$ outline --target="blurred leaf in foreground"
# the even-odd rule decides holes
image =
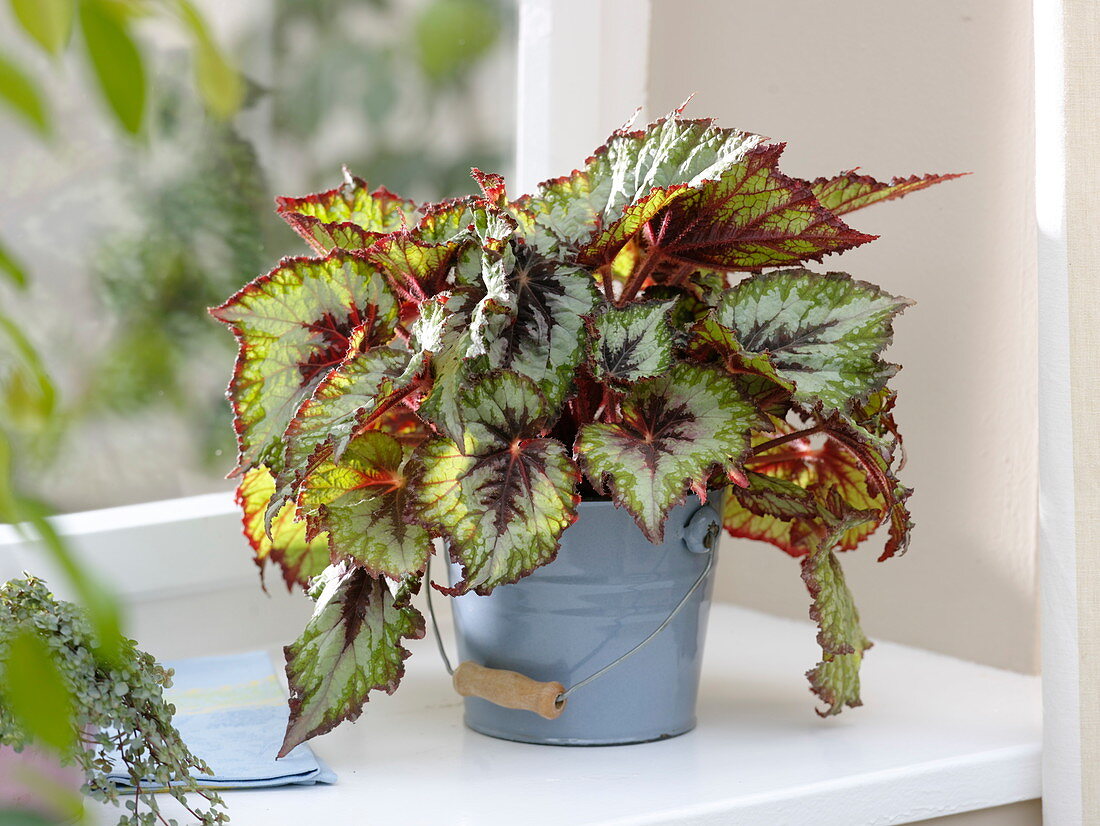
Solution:
[[[126,131],[136,134],[141,130],[145,108],[147,83],[143,58],[129,31],[129,20],[120,6],[100,0],[82,0],[80,7],[80,25],[90,62],[103,95],[112,112]]]
[[[61,54],[67,46],[71,33],[74,13],[74,0],[9,0],[12,12],[24,31],[46,51],[50,54],[56,56]]]
[[[18,66],[7,58],[0,54],[0,101],[17,114],[40,134],[49,135],[52,129],[49,113],[36,82]]]

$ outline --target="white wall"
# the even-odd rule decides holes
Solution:
[[[1033,671],[1037,666],[1035,248],[1032,209],[1032,122],[1031,5],[1025,0],[926,0],[920,3],[884,3],[873,0],[788,0],[782,3],[727,3],[702,0],[655,0],[652,11],[647,112],[660,115],[695,92],[689,114],[716,116],[723,123],[789,141],[784,169],[801,177],[829,174],[858,165],[873,176],[971,170],[972,177],[850,216],[856,228],[883,235],[878,242],[824,263],[918,300],[900,320],[891,357],[906,366],[896,381],[901,398],[897,413],[910,455],[904,478],[917,491],[911,502],[917,526],[909,555],[879,565],[872,546],[845,557],[846,567],[869,633],[1004,667]],[[806,599],[796,563],[769,546],[726,540],[719,595],[750,606],[805,617]]]

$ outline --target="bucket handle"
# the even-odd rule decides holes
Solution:
[[[431,597],[430,556],[426,572],[428,580],[427,597],[429,613],[439,652],[457,693],[465,697],[476,697],[506,708],[530,711],[548,720],[556,719],[564,710],[570,694],[597,679],[642,649],[670,624],[706,579],[713,568],[714,555],[721,523],[712,507],[703,504],[688,522],[684,544],[694,553],[707,553],[707,560],[704,568],[688,590],[666,618],[644,639],[629,650],[597,671],[567,688],[557,681],[542,682],[510,670],[488,668],[470,661],[462,661],[457,668],[453,668],[444,648]]]

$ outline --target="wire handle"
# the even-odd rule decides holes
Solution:
[[[434,610],[431,593],[430,556],[426,570],[428,580],[427,597],[429,613],[440,656],[456,690],[461,696],[475,696],[505,707],[532,711],[547,719],[554,719],[560,715],[568,698],[572,693],[596,680],[641,650],[666,628],[679,613],[706,579],[713,568],[715,547],[718,533],[707,530],[702,541],[707,557],[706,564],[692,585],[666,618],[645,638],[629,650],[587,677],[566,688],[557,682],[539,682],[516,672],[485,667],[469,661],[461,662],[457,669],[453,668],[445,650]],[[696,516],[707,510],[714,514],[713,510],[704,505]]]

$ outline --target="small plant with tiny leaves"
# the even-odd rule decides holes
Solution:
[[[902,458],[890,380],[899,368],[880,357],[893,337],[892,320],[911,302],[841,272],[815,272],[802,265],[874,240],[845,223],[846,214],[958,176],[928,175],[881,181],[851,171],[810,181],[787,176],[778,167],[784,144],[675,113],[644,128],[620,128],[578,169],[513,199],[500,175],[473,171],[480,195],[420,206],[352,176],[334,190],[278,201],[278,211],[312,248],[312,256],[286,258],[212,311],[237,337],[240,351],[229,390],[239,445],[239,499],[257,564],[276,563],[289,588],[315,582],[316,610],[303,635],[286,649],[291,713],[283,750],[358,717],[371,689],[395,690],[407,655],[402,640],[424,636],[424,619],[409,600],[421,585],[435,539],[444,539],[462,576],[444,594],[488,593],[552,562],[582,498],[607,498],[630,513],[648,541],[661,542],[667,515],[689,495],[724,489],[724,524],[731,535],[771,542],[798,560],[820,630],[821,660],[807,675],[826,715],[860,704],[859,669],[867,641],[838,558],[885,525],[883,560],[904,552],[910,539],[909,491],[895,475]]]
[[[164,689],[171,686],[171,673],[130,640],[122,640],[120,651],[109,661],[99,654],[93,632],[82,608],[55,598],[40,579],[11,580],[0,587],[0,746],[20,751],[31,746],[50,748],[62,765],[78,765],[84,773],[84,793],[93,799],[119,805],[124,796],[127,812],[120,816],[119,826],[148,826],[177,823],[162,812],[155,788],[172,797],[201,825],[227,823],[222,799],[212,791],[198,789],[190,773],[212,774],[210,768],[189,750],[172,724],[174,707],[164,699]],[[63,732],[59,731],[45,744],[28,736],[28,718],[33,715],[33,699],[16,693],[15,683],[4,679],[8,669],[45,669],[57,672],[72,712]],[[117,756],[129,776],[129,789],[121,788],[108,776],[116,769],[111,756]],[[188,803],[187,794],[197,795],[206,806]]]

